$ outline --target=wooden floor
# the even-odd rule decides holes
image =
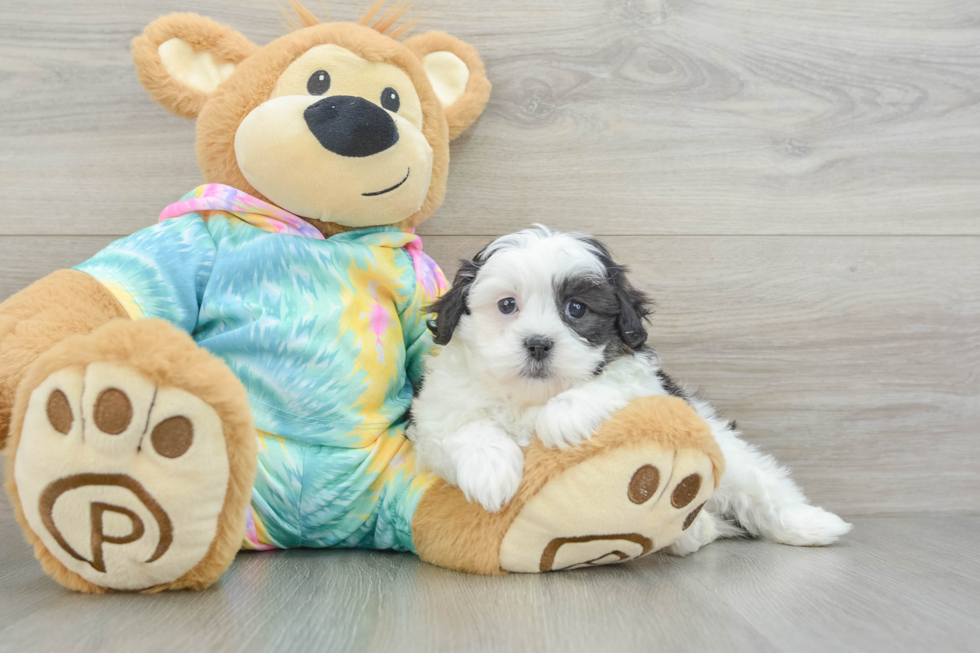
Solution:
[[[85,597],[67,594],[44,578],[4,512],[0,527],[0,650],[142,650],[149,641],[163,649],[390,650],[517,649],[616,650],[978,650],[980,482],[980,2],[964,0],[423,0],[423,28],[449,31],[480,49],[495,89],[485,115],[453,147],[447,202],[421,229],[427,251],[449,272],[491,238],[536,222],[598,234],[659,304],[650,333],[670,372],[705,392],[756,443],[788,463],[814,502],[854,519],[857,528],[840,547],[799,551],[756,542],[721,542],[687,560],[655,558],[624,567],[544,577],[470,578],[425,566],[408,556],[308,551],[241,557],[217,589],[198,595]],[[160,210],[200,183],[192,123],[169,116],[149,99],[135,78],[127,44],[154,17],[172,11],[196,10],[239,29],[260,45],[284,33],[275,0],[103,0],[0,2],[0,301],[50,271],[78,264],[116,238],[153,223]],[[355,20],[371,0],[328,0],[334,20]]]
[[[469,576],[427,565],[409,554],[311,550],[240,554],[220,584],[204,592],[148,596],[83,596],[69,593],[43,575],[6,507],[0,509],[0,547],[5,553],[0,570],[0,651],[216,651],[391,651],[674,652],[748,651],[753,652],[940,651],[944,653],[977,651],[980,640],[980,516],[865,517],[856,520],[854,533],[841,545],[823,549],[798,549],[750,540],[718,542],[683,560],[659,554],[623,565],[570,572],[488,578]]]

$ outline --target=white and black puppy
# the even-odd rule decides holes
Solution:
[[[409,437],[415,441],[420,464],[461,488],[468,499],[496,512],[514,496],[523,475],[523,449],[536,435],[545,446],[567,448],[586,439],[611,415],[639,396],[674,395],[686,399],[709,425],[726,458],[726,474],[698,520],[669,550],[684,555],[719,537],[746,532],[796,546],[829,544],[851,529],[849,525],[833,514],[809,504],[785,467],[740,439],[733,424],[718,418],[709,404],[677,385],[661,369],[657,353],[648,345],[644,322],[651,311],[651,301],[628,281],[625,268],[615,263],[604,245],[580,234],[559,233],[540,226],[498,238],[459,268],[451,290],[432,307],[435,318],[429,326],[441,351],[428,359],[423,386],[414,402]]]

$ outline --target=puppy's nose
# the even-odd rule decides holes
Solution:
[[[534,360],[539,362],[545,359],[549,354],[554,344],[552,339],[542,336],[533,336],[525,340],[525,346]]]
[[[400,139],[397,126],[388,112],[370,101],[354,96],[329,96],[310,105],[304,112],[304,118],[310,130],[324,148],[339,155],[347,157],[365,157],[385,150],[393,146]]]

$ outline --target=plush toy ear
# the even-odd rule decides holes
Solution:
[[[433,31],[406,40],[404,44],[421,59],[430,82],[444,108],[449,128],[450,140],[454,139],[471,126],[482,113],[489,98],[491,85],[486,76],[484,65],[474,47],[446,33]]]
[[[197,116],[211,94],[233,71],[236,65],[256,51],[257,47],[238,32],[202,16],[188,13],[164,16],[149,24],[141,35],[132,41],[132,51],[138,77],[152,97],[171,112],[182,117],[193,118]]]

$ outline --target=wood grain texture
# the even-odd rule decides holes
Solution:
[[[55,271],[72,267],[90,258],[107,245],[122,236],[0,236],[0,301],[21,290],[37,280]]]
[[[617,566],[551,574],[489,578],[470,576],[426,565],[410,554],[315,550],[240,555],[219,584],[204,592],[145,596],[131,595],[87,596],[69,593],[44,576],[23,540],[6,504],[0,507],[0,544],[6,556],[0,568],[0,651],[58,650],[62,652],[167,650],[180,651],[562,651],[691,651],[816,652],[863,651],[975,651],[980,631],[980,564],[975,543],[980,534],[980,517],[924,516],[861,518],[843,544],[825,549],[800,549],[756,541],[720,541],[683,560],[660,555]]]
[[[736,419],[747,438],[792,467],[795,476],[814,502],[847,515],[917,511],[980,511],[980,436],[980,252],[974,239],[947,237],[608,237],[616,258],[632,268],[632,279],[659,301],[649,339],[661,352],[666,369],[677,378],[703,390],[726,417]],[[55,269],[77,264],[108,243],[108,237],[0,237],[0,258],[8,271],[0,282],[0,299]],[[460,256],[472,255],[486,243],[486,237],[426,237],[425,248],[452,276]]]
[[[972,1],[871,0],[855,3],[808,0],[581,0],[529,3],[519,0],[428,0],[424,27],[448,30],[479,47],[495,89],[484,118],[454,146],[448,203],[421,231],[430,234],[500,234],[536,221],[607,234],[980,234],[980,7]],[[71,3],[60,0],[37,0],[0,5],[0,201],[4,207],[0,234],[112,234],[133,232],[152,213],[199,183],[191,123],[167,115],[139,88],[127,44],[153,17],[176,9],[172,0]],[[275,3],[268,0],[198,0],[192,8],[234,26],[261,45],[284,33]],[[335,20],[354,20],[369,2],[329,2]]]

